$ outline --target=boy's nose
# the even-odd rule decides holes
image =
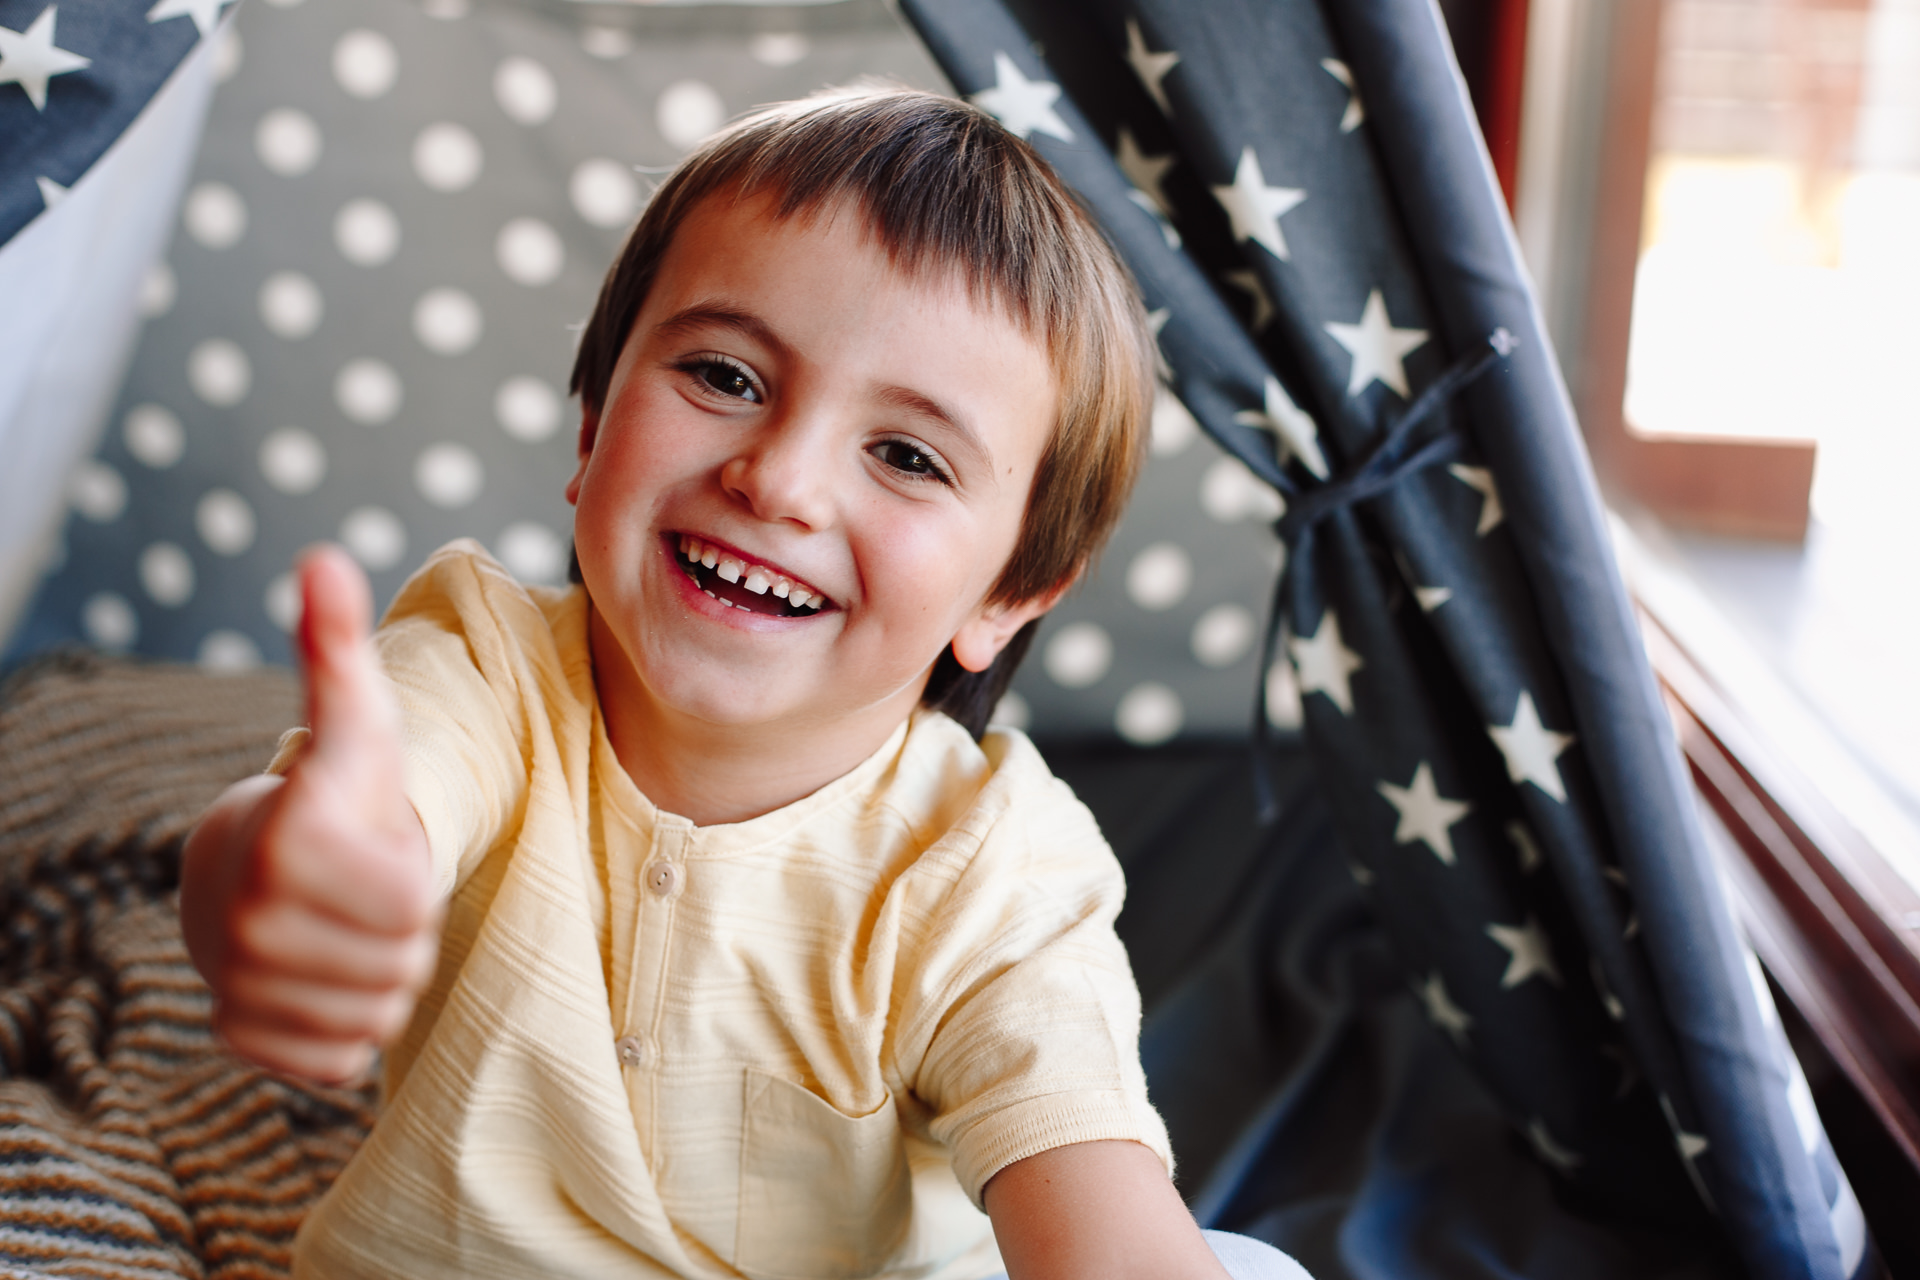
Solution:
[[[811,530],[820,530],[833,522],[835,510],[832,449],[829,434],[817,424],[790,421],[758,430],[721,469],[722,488],[745,504],[758,518],[772,522],[790,522]]]

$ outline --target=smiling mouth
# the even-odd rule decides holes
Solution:
[[[832,601],[820,592],[769,567],[754,562],[688,534],[670,535],[676,547],[676,564],[695,586],[722,604],[765,616],[807,618],[833,608]]]

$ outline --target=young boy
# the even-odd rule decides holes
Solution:
[[[831,1277],[1221,1277],[1301,1274],[1280,1254],[1236,1237],[1203,1238],[1170,1183],[1168,1146],[1137,1061],[1138,998],[1113,927],[1121,873],[1090,818],[1021,735],[981,731],[1039,617],[1077,577],[1116,520],[1138,464],[1153,361],[1142,312],[1123,267],[1035,153],[971,107],[931,95],[860,89],[763,110],[700,148],[662,185],[610,274],[583,338],[572,384],[584,409],[573,501],[579,589],[524,590],[470,542],[444,548],[406,585],[371,645],[366,583],[340,552],[316,551],[301,566],[310,727],[289,735],[269,775],[236,785],[210,809],[185,852],[182,919],[228,1044],[267,1067],[323,1079],[350,1079],[386,1044],[383,1118],[298,1237],[298,1276]]]

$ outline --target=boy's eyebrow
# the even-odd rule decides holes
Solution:
[[[878,389],[878,400],[920,418],[927,419],[945,428],[944,451],[968,454],[980,473],[998,483],[991,453],[969,420],[959,412],[927,394],[900,385],[888,385]],[[655,332],[675,336],[689,336],[700,328],[717,327],[732,330],[768,348],[783,360],[793,355],[793,349],[766,322],[750,312],[715,302],[705,302],[686,307],[663,320]]]

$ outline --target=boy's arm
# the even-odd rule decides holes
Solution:
[[[310,554],[299,567],[305,606],[300,638],[306,673],[310,743],[285,778],[256,777],[232,786],[210,807],[183,850],[181,916],[188,951],[216,997],[214,1027],[235,1051],[265,1067],[322,1080],[345,1081],[365,1070],[376,1048],[403,1030],[419,991],[430,977],[437,948],[437,916],[426,835],[405,793],[398,713],[368,641],[371,602],[365,578],[337,549]]]
[[[982,1195],[1010,1280],[1223,1280],[1226,1276],[1170,1180],[1159,1157],[1142,1144],[1126,1141],[1085,1142],[1050,1150],[1006,1166],[988,1182]]]

